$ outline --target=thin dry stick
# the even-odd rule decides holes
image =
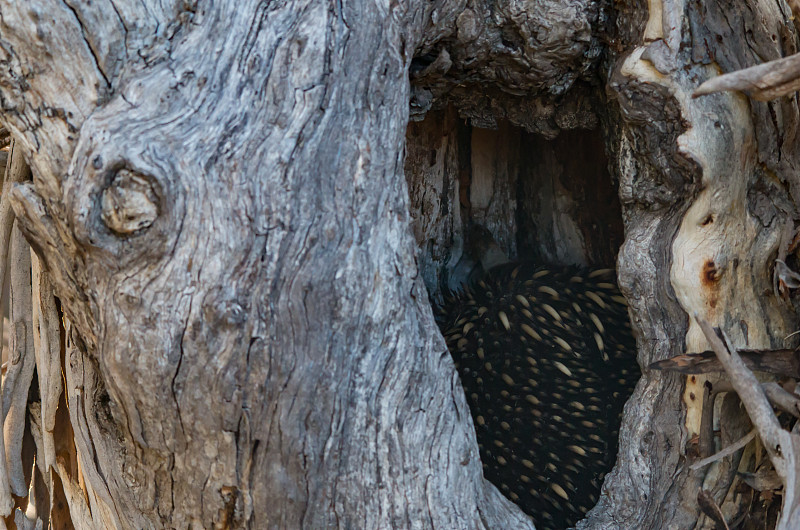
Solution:
[[[717,335],[710,324],[695,314],[695,318],[709,343],[723,366],[733,386],[745,407],[751,420],[759,435],[774,467],[784,484],[784,493],[783,508],[778,530],[786,530],[800,528],[800,488],[797,481],[800,474],[798,456],[800,452],[800,439],[781,428],[762,386],[751,371],[745,366],[741,358],[729,342],[727,346]]]
[[[690,466],[690,470],[696,470],[735,453],[735,452],[744,447],[751,441],[754,439],[757,432],[755,428],[739,440],[716,453],[706,458],[701,459]]]
[[[791,56],[775,60],[759,65],[721,75],[710,79],[700,85],[693,93],[693,97],[725,91],[740,91],[759,101],[767,101],[790,94],[800,89],[800,53]]]

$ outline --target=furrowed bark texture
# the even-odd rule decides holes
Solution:
[[[42,259],[68,320],[64,358],[66,418],[57,415],[53,430],[74,429],[75,447],[57,448],[50,492],[66,500],[73,518],[96,527],[440,527],[527,527],[527,519],[482,479],[468,412],[450,360],[433,322],[415,265],[402,167],[403,135],[408,116],[408,72],[414,49],[445,39],[465,5],[457,2],[414,5],[294,3],[282,6],[238,1],[235,7],[211,2],[67,3],[62,2],[2,3],[3,120],[31,153],[34,183],[16,188],[12,196],[19,223]],[[548,17],[586,19],[588,5],[551,4],[547,11],[524,21],[531,5],[507,1],[494,10],[479,5],[468,38],[492,34],[473,46],[486,57],[507,25],[506,39],[549,29]],[[526,75],[526,84],[569,84],[586,44],[572,45],[552,33],[554,52],[538,75]],[[591,40],[587,22],[575,25],[578,43]],[[43,447],[51,435],[41,426]]]
[[[561,130],[575,127],[579,123],[593,118],[589,74],[596,64],[603,50],[601,39],[608,15],[605,3],[582,0],[517,0],[471,1],[451,3],[461,5],[452,18],[436,10],[431,12],[432,31],[426,32],[410,71],[413,87],[411,103],[412,118],[418,118],[431,108],[439,108],[448,103],[456,106],[460,115],[476,126],[494,128],[502,118],[531,131],[553,138]]]
[[[483,480],[469,415],[452,363],[432,319],[425,291],[417,277],[402,157],[409,96],[408,65],[433,10],[451,21],[461,6],[396,4],[294,2],[284,5],[255,2],[4,2],[0,6],[2,120],[30,153],[34,182],[16,188],[12,196],[19,223],[38,254],[69,322],[64,331],[65,394],[53,421],[51,409],[36,412],[32,429],[45,454],[57,455],[44,470],[53,500],[52,522],[63,521],[65,503],[77,527],[426,528],[530,527],[526,517]],[[39,370],[49,405],[53,405],[53,371]],[[40,350],[43,366],[60,369],[52,350]]]
[[[530,139],[517,144],[502,118],[550,139],[564,129],[602,126],[618,182],[627,237],[619,258],[620,277],[640,337],[640,364],[708,346],[687,314],[698,313],[727,332],[737,347],[781,346],[793,324],[771,296],[771,266],[787,219],[797,217],[797,98],[759,104],[731,94],[690,100],[691,91],[709,76],[794,52],[796,37],[785,5],[757,2],[736,7],[667,1],[599,8],[595,2],[443,1],[429,3],[243,2],[3,0],[0,4],[0,119],[28,154],[34,181],[16,186],[10,196],[19,226],[40,258],[33,261],[33,338],[40,402],[28,402],[30,434],[39,454],[33,482],[39,517],[84,528],[434,528],[527,528],[530,521],[482,478],[470,416],[451,361],[432,319],[422,277],[433,286],[460,230],[454,204],[496,229],[519,218],[512,196],[524,167],[558,168],[557,149]],[[685,458],[699,424],[702,379],[685,385],[679,377],[646,373],[627,409],[617,466],[583,528],[690,528],[698,518],[696,496],[704,471],[689,471]],[[447,127],[426,154],[419,144],[410,149],[410,169],[433,159],[425,179],[405,181],[403,152],[407,120],[448,104],[448,124],[468,116],[474,125],[501,125],[498,134]],[[575,246],[563,247],[557,238],[522,242],[558,256],[577,256],[586,236],[565,221]],[[408,214],[442,219],[442,227],[415,222],[414,234],[423,250],[418,268]],[[16,411],[4,425],[6,454],[18,445]],[[599,65],[605,70],[608,104],[588,73]],[[534,144],[544,160],[536,164],[510,150]],[[526,221],[541,227],[552,221],[538,210]],[[505,250],[516,252],[512,229],[506,228]],[[471,169],[468,176],[452,169],[462,157]],[[554,177],[540,174],[542,186],[558,186]],[[62,328],[57,322],[59,307],[68,319]],[[604,43],[610,55],[598,64]],[[459,195],[469,181],[470,197]]]

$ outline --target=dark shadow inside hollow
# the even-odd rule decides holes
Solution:
[[[530,134],[523,134],[522,171],[518,189],[518,221],[517,237],[520,258],[551,264],[578,264],[592,266],[614,267],[618,250],[624,239],[620,202],[608,168],[603,137],[600,130],[565,130],[553,140]]]
[[[473,127],[451,107],[427,114],[423,121],[410,123],[407,132],[405,172],[409,190],[413,232],[419,246],[418,263],[426,286],[435,300],[444,288],[452,290],[464,283],[476,260],[469,256],[469,231],[475,225],[486,228],[509,259],[531,261],[544,265],[566,265],[613,267],[624,237],[621,210],[616,187],[609,171],[603,134],[599,128],[565,130],[553,139],[530,133],[501,120],[496,130]]]
[[[501,121],[494,130],[472,127],[452,109],[444,109],[408,126],[406,170],[415,236],[420,248],[418,263],[434,304],[438,321],[457,366],[472,413],[486,478],[533,517],[539,528],[559,528],[575,524],[596,503],[604,477],[615,462],[621,409],[639,378],[634,341],[624,300],[616,288],[614,271],[592,272],[599,268],[613,269],[623,237],[621,209],[606,157],[601,130],[566,130],[554,138],[543,138]]]

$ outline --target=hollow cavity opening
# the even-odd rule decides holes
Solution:
[[[487,229],[500,248],[510,260],[532,261],[544,265],[576,265],[584,267],[613,267],[624,236],[621,210],[615,185],[609,172],[602,131],[598,128],[565,130],[553,139],[530,133],[505,121],[500,121],[496,130],[473,127],[451,108],[429,113],[423,121],[410,123],[407,130],[406,176],[410,193],[413,232],[420,248],[419,263],[426,286],[433,297],[438,297],[444,289],[455,289],[465,282],[476,260],[470,253],[470,229],[477,225]]]
[[[603,479],[615,461],[619,423],[623,405],[638,378],[635,344],[623,299],[615,287],[615,278],[614,265],[624,235],[621,208],[609,170],[601,129],[564,131],[550,139],[501,121],[496,129],[473,127],[449,107],[408,126],[406,170],[420,270],[434,304],[438,320],[456,364],[472,414],[486,478],[532,517],[539,528],[561,528],[575,524],[597,501]]]

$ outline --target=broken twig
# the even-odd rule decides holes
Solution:
[[[718,452],[706,458],[704,458],[694,463],[690,467],[691,470],[696,470],[735,453],[735,452],[744,447],[751,441],[754,439],[757,432],[755,428],[736,442],[724,448]]]
[[[752,98],[759,101],[769,101],[792,93],[800,89],[800,53],[715,77],[704,82],[693,92],[693,97],[726,91],[740,91]]]

